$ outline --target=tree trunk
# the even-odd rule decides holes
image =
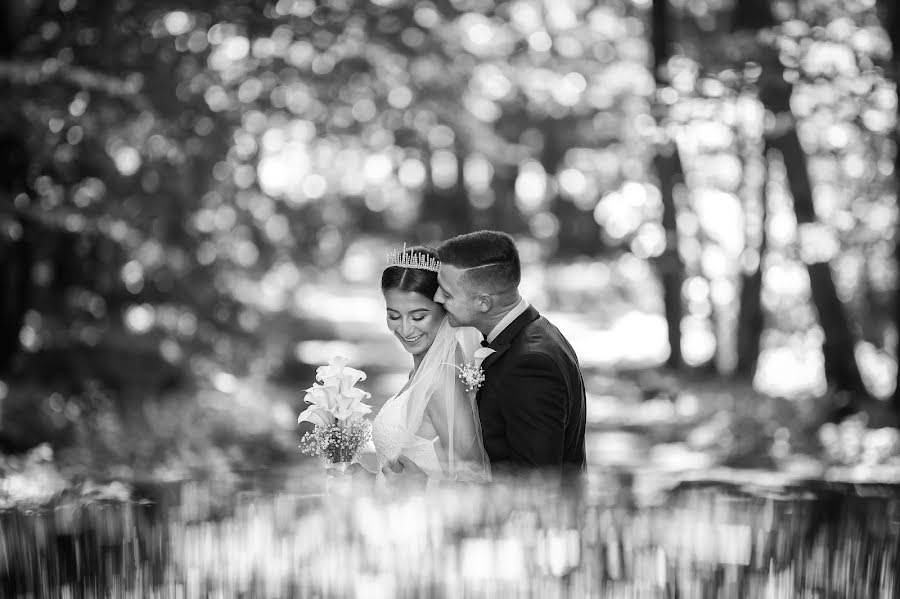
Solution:
[[[665,315],[668,327],[668,338],[670,353],[666,363],[670,368],[683,369],[684,363],[681,347],[681,323],[683,318],[682,289],[685,277],[685,267],[678,250],[678,236],[676,226],[676,208],[674,198],[674,188],[684,180],[680,158],[675,143],[671,142],[668,146],[661,147],[654,159],[655,169],[659,178],[663,209],[662,223],[666,236],[666,247],[662,254],[655,262],[662,286]]]
[[[898,340],[894,352],[894,356],[898,363],[896,378],[895,389],[891,399],[891,411],[900,418],[900,334]],[[895,150],[894,173],[896,181],[895,191],[898,205],[900,205],[900,134],[895,129]],[[900,333],[900,287],[895,290],[894,307],[894,321],[895,329]],[[894,256],[896,268],[900,271],[900,220],[895,233],[895,243]],[[898,119],[900,119],[900,87],[897,91],[898,99]],[[900,48],[896,43],[893,48]],[[896,85],[900,85],[899,77]]]
[[[668,29],[669,21],[669,0],[653,0],[652,5],[652,30],[651,30],[654,60],[654,75],[656,79],[657,85],[664,83],[667,78],[663,73],[663,70],[666,65],[670,55],[669,33]]]
[[[761,47],[760,59],[763,71],[759,84],[759,97],[765,108],[775,117],[775,125],[765,132],[767,147],[779,150],[784,160],[798,226],[815,223],[816,219],[806,159],[794,124],[790,106],[792,87],[783,77],[783,68],[774,47]],[[868,396],[855,358],[854,339],[846,313],[837,293],[829,263],[807,264],[811,287],[812,300],[818,313],[820,325],[824,332],[823,351],[826,377],[830,385],[838,390],[850,392],[857,396]],[[734,29],[756,32],[775,23],[768,0],[739,0],[735,11]]]
[[[766,231],[767,209],[766,184],[768,177],[767,159],[769,147],[768,143],[764,143],[762,151],[762,163],[766,173],[763,178],[761,193],[759,198],[761,209],[761,236],[758,251],[760,259],[754,272],[743,274],[736,336],[737,340],[737,362],[733,376],[753,381],[761,347],[761,336],[764,326],[764,316],[761,303],[762,281],[764,271],[763,267],[767,246]],[[771,10],[770,0],[737,0],[732,16],[732,33],[743,32],[755,37],[760,30],[773,27],[776,23]],[[768,49],[760,48],[765,54]]]
[[[8,374],[20,345],[19,337],[30,302],[31,274],[34,260],[32,242],[34,232],[32,223],[16,215],[14,204],[17,195],[28,191],[28,153],[24,138],[15,131],[19,121],[15,114],[8,114],[0,120],[0,156],[3,166],[0,170],[0,202],[10,209],[6,233],[0,231],[0,308],[0,375]],[[15,56],[20,40],[28,31],[33,16],[40,7],[40,0],[9,0],[0,9],[0,58],[10,58]]]
[[[425,191],[422,200],[420,223],[417,229],[425,235],[423,241],[455,235],[471,230],[473,219],[473,213],[463,178],[463,169],[466,153],[461,143],[456,143],[453,147],[447,149],[453,152],[456,162],[455,182],[449,187],[440,187],[435,182],[432,161],[434,152],[430,150],[425,152],[427,179]]]
[[[854,348],[855,344],[849,321],[842,303],[838,297],[830,266],[827,262],[806,264],[810,279],[812,300],[819,316],[819,323],[824,333],[823,349],[826,379],[833,388],[864,396],[868,396],[855,357]],[[762,67],[770,71],[764,74],[761,83],[760,98],[767,109],[775,115],[776,122],[783,121],[780,129],[766,132],[768,145],[782,153],[798,226],[815,223],[816,217],[805,155],[790,113],[791,85],[784,80],[778,60],[773,51]]]
[[[761,335],[764,328],[764,317],[761,301],[762,283],[764,269],[763,265],[767,246],[766,228],[767,214],[767,199],[765,193],[768,174],[763,177],[760,193],[761,216],[760,220],[761,236],[758,252],[759,259],[755,270],[743,274],[739,309],[737,333],[737,363],[734,376],[752,381],[755,373],[761,347]],[[768,148],[763,148],[763,163],[766,164],[766,152]]]
[[[30,301],[31,277],[33,254],[31,243],[33,234],[31,223],[16,216],[12,209],[5,233],[0,230],[0,327],[0,375],[7,374],[11,368],[13,358],[18,351],[20,343],[19,338]],[[5,166],[0,177],[0,202],[13,207],[16,196],[26,190],[27,154],[23,140],[14,134],[5,134],[0,139],[0,158]],[[4,225],[1,217],[0,225]]]
[[[5,290],[0,299],[0,375],[8,374],[12,367],[12,362],[20,347],[20,335],[30,303],[31,277],[30,271],[33,260],[33,248],[30,238],[31,233],[26,222],[20,239],[9,244],[9,252],[0,242],[0,286]]]
[[[761,336],[764,326],[764,317],[761,305],[762,275],[762,258],[760,264],[754,272],[742,275],[742,286],[740,298],[740,311],[738,320],[737,341],[737,364],[733,375],[742,379],[752,380],[755,374],[761,347]]]
[[[896,0],[878,0],[878,5],[881,21],[889,36],[893,49],[889,75],[893,79],[897,96],[897,118],[900,123],[900,54],[900,10]],[[894,164],[895,192],[897,196],[897,204],[900,205],[900,130],[895,126],[894,133],[895,151]],[[900,416],[900,366],[897,370],[895,391],[891,399],[891,409],[896,416]],[[896,329],[900,332],[900,289],[897,289],[894,304],[894,321]],[[896,266],[900,271],[900,225],[899,223],[895,235],[895,260]],[[894,353],[895,358],[900,362],[900,336],[898,336],[898,343]]]
[[[518,217],[515,207],[515,181],[518,170],[516,166],[497,165],[490,186],[490,191],[493,195],[493,201],[487,210],[480,210],[475,213],[476,217],[475,224],[479,229],[501,229],[504,222],[514,222]]]
[[[6,0],[0,7],[0,33],[0,56],[10,57],[14,54],[20,39],[27,32],[32,18],[40,7],[42,0]]]
[[[677,215],[674,197],[676,186],[685,180],[677,145],[673,139],[658,146],[654,164],[659,181],[663,207],[662,223],[666,237],[666,246],[664,252],[655,262],[662,287],[664,308],[667,324],[670,353],[666,363],[668,367],[681,370],[685,367],[681,347],[681,323],[683,318],[682,287],[685,277],[685,267],[678,250]],[[666,65],[670,55],[668,0],[654,0],[652,7],[652,43],[654,50],[654,74],[658,87],[666,85],[668,78]],[[657,122],[662,124],[666,117],[667,108],[659,101],[654,108]]]

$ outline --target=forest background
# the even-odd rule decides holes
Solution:
[[[0,47],[0,467],[7,479],[2,496],[28,495],[89,479],[166,479],[250,470],[298,460],[296,417],[316,366],[339,352],[367,371],[376,404],[396,389],[408,365],[386,329],[377,281],[386,251],[403,243],[429,243],[476,228],[502,229],[517,237],[524,263],[523,293],[570,337],[588,374],[591,462],[616,466],[650,463],[665,470],[730,465],[818,475],[897,478],[900,412],[898,385],[898,58],[900,13],[891,0],[437,0],[235,1],[15,0],[4,3]]]

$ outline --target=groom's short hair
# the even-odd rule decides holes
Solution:
[[[441,262],[466,271],[461,282],[474,294],[482,293],[497,294],[513,290],[518,287],[521,279],[521,268],[519,254],[511,235],[498,231],[482,230],[456,236],[445,241],[438,247],[438,255]]]

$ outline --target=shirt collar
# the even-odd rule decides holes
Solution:
[[[529,308],[529,304],[523,297],[494,327],[487,336],[486,340],[491,344],[500,334],[506,328],[517,318]]]

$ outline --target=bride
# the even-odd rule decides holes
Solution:
[[[439,266],[435,250],[423,246],[407,249],[405,244],[402,251],[391,251],[381,279],[381,287],[385,301],[388,327],[412,358],[412,369],[409,379],[396,395],[387,400],[373,421],[372,438],[375,452],[374,459],[363,460],[363,467],[376,473],[376,486],[383,486],[400,476],[424,473],[430,485],[439,480],[486,482],[490,480],[490,466],[482,441],[474,391],[468,392],[458,376],[457,366],[472,361],[474,352],[480,345],[481,335],[473,328],[449,326],[444,308],[432,300],[438,288],[437,273]]]

